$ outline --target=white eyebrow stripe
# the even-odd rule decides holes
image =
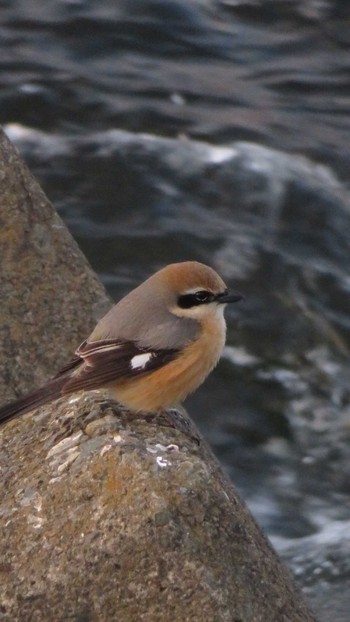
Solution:
[[[130,364],[131,368],[134,369],[143,369],[147,364],[153,356],[153,355],[152,351],[151,353],[145,353],[137,355],[136,355],[131,359]]]
[[[202,291],[207,291],[204,287],[200,288],[201,287],[197,287],[189,289],[184,292],[183,291],[183,295],[188,295],[195,294]],[[210,291],[209,293],[211,293]]]

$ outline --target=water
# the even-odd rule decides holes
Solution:
[[[349,22],[350,12],[346,2],[258,1],[227,2],[135,1],[122,2],[54,1],[43,9],[40,2],[14,0],[0,4],[1,39],[0,119],[115,299],[167,262],[195,258],[218,268],[232,288],[244,292],[247,302],[228,311],[228,346],[220,366],[187,405],[262,526],[288,560],[303,585],[315,586],[314,599],[319,602],[317,567],[327,568],[316,553],[326,545],[333,565],[322,579],[338,589],[348,575],[339,553],[347,534],[337,527],[348,523],[350,511],[349,446],[349,246],[350,214],[347,181],[349,174]],[[305,541],[313,552],[313,563],[303,550]]]

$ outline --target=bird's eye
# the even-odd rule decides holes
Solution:
[[[200,290],[193,293],[181,295],[178,300],[178,305],[182,308],[189,308],[203,304],[212,302],[216,298],[212,293],[205,290]]]
[[[194,296],[194,297],[198,303],[203,303],[208,302],[212,295],[207,291],[203,290],[201,290],[192,295]]]

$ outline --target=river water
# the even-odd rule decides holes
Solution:
[[[350,419],[349,374],[350,325],[349,312],[350,207],[348,185],[350,166],[350,3],[321,0],[186,0],[54,0],[44,6],[39,0],[4,0],[0,3],[1,57],[0,119],[115,300],[167,262],[194,258],[214,266],[234,289],[243,292],[247,301],[228,310],[228,345],[221,363],[203,388],[188,403],[188,407],[256,517],[290,565],[323,620],[349,621],[350,601],[345,588],[350,569],[347,552],[350,514]]]

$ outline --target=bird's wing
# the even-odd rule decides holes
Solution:
[[[87,389],[100,388],[118,379],[125,380],[148,373],[163,366],[176,358],[179,350],[171,349],[152,349],[142,348],[134,342],[109,339],[100,341],[82,343],[76,352],[76,356],[71,363],[72,374],[69,374],[69,362],[64,369],[66,374],[68,370],[67,381],[63,388],[63,393]],[[77,365],[77,359],[82,363],[74,370]]]

